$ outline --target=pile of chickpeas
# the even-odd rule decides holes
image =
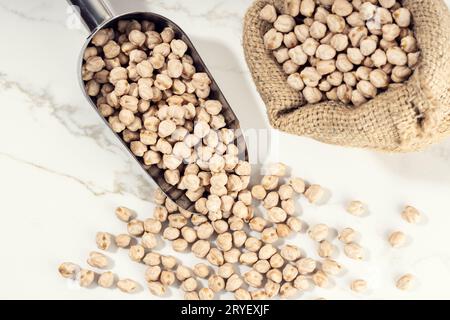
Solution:
[[[78,280],[81,287],[92,287],[96,285],[106,288],[116,288],[127,293],[137,292],[141,286],[139,282],[129,279],[120,279],[110,270],[111,262],[107,254],[118,248],[127,250],[131,261],[147,266],[143,277],[148,290],[155,296],[167,296],[169,287],[180,288],[184,293],[185,299],[212,300],[224,292],[232,293],[236,300],[283,298],[293,298],[316,287],[330,289],[333,278],[342,275],[346,258],[357,262],[366,260],[367,250],[358,243],[359,232],[348,227],[337,230],[323,223],[308,225],[298,217],[298,198],[304,198],[313,205],[322,204],[326,191],[319,185],[306,183],[302,178],[286,177],[286,166],[280,163],[270,165],[265,176],[257,183],[239,193],[239,200],[229,207],[221,200],[217,208],[207,204],[200,210],[191,213],[179,207],[161,191],[156,192],[154,200],[157,204],[151,217],[140,219],[134,211],[125,207],[119,207],[114,211],[117,218],[126,223],[126,233],[113,235],[107,232],[98,232],[95,238],[97,248],[105,253],[94,251],[87,256],[87,264],[96,270],[84,268],[68,261],[60,265],[59,272],[63,277]],[[288,236],[305,233],[315,246],[317,257],[305,255],[299,246],[289,243]],[[170,255],[164,255],[157,251],[168,240],[174,251],[180,254],[191,254],[204,262],[187,265]],[[347,204],[346,211],[357,219],[367,214],[367,206],[360,201],[352,201]],[[421,214],[414,207],[406,206],[400,215],[406,223],[415,224],[421,220]],[[401,231],[393,231],[385,241],[393,248],[404,247],[407,236]],[[409,290],[414,286],[415,276],[407,272],[394,281],[399,290]],[[349,289],[358,294],[364,294],[368,287],[367,280],[355,278],[348,283]],[[215,199],[203,198],[202,202],[215,204]],[[346,256],[335,260],[341,251]]]
[[[211,92],[211,80],[206,73],[197,71],[192,58],[188,53],[188,46],[184,41],[176,39],[172,28],[165,28],[160,32],[155,31],[155,26],[151,21],[120,21],[116,30],[109,28],[98,31],[92,39],[91,44],[85,51],[82,77],[86,84],[86,92],[95,99],[99,111],[108,121],[111,127],[128,145],[133,154],[141,160],[145,166],[157,166],[164,171],[164,180],[170,185],[184,191],[189,201],[196,202],[205,194],[212,195],[209,205],[214,206],[223,196],[231,205],[236,199],[239,191],[245,189],[249,182],[250,166],[248,162],[240,160],[240,151],[235,142],[236,136],[232,129],[227,128],[220,101],[208,98]]]
[[[359,106],[391,87],[396,87],[408,80],[419,61],[420,53],[412,28],[412,16],[409,10],[401,6],[401,2],[394,0],[285,0],[284,14],[278,14],[274,6],[266,5],[260,12],[260,18],[273,26],[264,36],[265,47],[272,52],[275,59],[286,73],[289,86],[301,93],[306,102],[312,104],[327,100],[338,101]]]

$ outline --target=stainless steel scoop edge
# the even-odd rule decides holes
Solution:
[[[69,4],[76,6],[79,12],[81,19],[87,28],[92,32],[95,30],[105,22],[113,18],[113,14],[103,0],[68,0]]]

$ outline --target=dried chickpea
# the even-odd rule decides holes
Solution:
[[[312,239],[318,242],[320,242],[324,240],[328,237],[329,233],[329,229],[327,225],[323,224],[318,224],[313,226],[308,230],[308,234],[311,238]]]
[[[82,269],[80,271],[79,283],[81,287],[90,287],[94,281],[95,279],[95,274],[92,270]]]
[[[338,239],[345,244],[348,244],[352,242],[356,239],[357,234],[356,233],[352,228],[344,228],[340,233],[339,232]]]
[[[399,231],[397,231],[390,234],[388,240],[390,245],[395,248],[400,247],[404,245],[406,241],[406,236],[403,232]]]
[[[63,263],[58,267],[58,271],[64,278],[75,279],[76,276],[80,270],[80,267],[74,263],[66,262],[64,263]]]
[[[312,279],[315,285],[322,288],[327,287],[329,283],[329,279],[325,272],[321,271],[323,270],[318,270],[312,275]]]
[[[309,186],[304,193],[305,197],[307,198],[310,203],[316,203],[321,200],[321,199],[324,195],[325,191],[324,190],[320,185],[314,184],[310,186]]]
[[[277,18],[277,15],[275,7],[272,5],[267,4],[264,8],[260,11],[259,16],[261,19],[266,21],[270,23],[274,23]]]
[[[406,274],[402,276],[396,281],[396,287],[401,290],[405,291],[411,289],[411,288],[413,285],[414,280],[414,276],[411,274]]]
[[[111,288],[114,284],[115,280],[115,276],[113,272],[108,271],[99,275],[99,277],[97,281],[98,285],[104,288]]]
[[[367,283],[365,280],[361,279],[357,279],[357,280],[352,281],[350,285],[351,290],[357,293],[361,293],[367,290]]]
[[[356,216],[360,216],[364,214],[366,211],[365,205],[360,201],[352,201],[350,202],[349,202],[346,208],[347,212],[351,214]]]
[[[401,216],[405,221],[409,223],[414,224],[419,222],[421,217],[420,212],[415,208],[411,206],[406,206],[403,211],[402,210]]]
[[[364,257],[364,251],[362,248],[362,247],[355,243],[348,243],[350,244],[345,244],[344,248],[344,252],[346,255],[348,257],[355,260],[362,260]]]
[[[101,268],[102,269],[107,267],[109,263],[108,258],[104,255],[102,253],[96,252],[90,252],[88,257],[87,262],[90,266],[97,268]]]

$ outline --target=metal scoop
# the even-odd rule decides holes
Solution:
[[[226,127],[234,131],[236,138],[235,143],[239,151],[239,159],[248,160],[248,155],[245,141],[240,129],[239,122],[236,116],[198,53],[190,40],[180,27],[168,19],[157,14],[146,12],[136,12],[123,14],[118,16],[114,16],[102,0],[68,0],[69,4],[73,5],[78,7],[81,18],[87,28],[91,33],[82,49],[80,58],[78,63],[79,75],[79,81],[83,91],[90,104],[109,127],[107,120],[101,115],[96,106],[95,102],[86,92],[84,83],[82,79],[81,73],[83,61],[83,54],[96,32],[104,28],[116,28],[118,20],[131,20],[133,19],[138,21],[147,20],[155,23],[156,31],[162,31],[165,27],[169,27],[174,30],[176,38],[184,41],[188,46],[188,54],[193,58],[194,64],[198,72],[203,72],[207,73],[212,82],[211,87],[210,99],[219,100],[223,106],[222,113],[225,119]],[[186,196],[184,191],[177,188],[167,183],[164,178],[164,171],[155,165],[149,166],[146,165],[132,153],[126,144],[119,135],[115,133],[129,153],[144,170],[162,190],[165,194],[179,206],[184,209],[193,211],[194,207],[194,203]]]

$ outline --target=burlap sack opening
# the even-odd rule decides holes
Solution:
[[[273,4],[280,12],[284,12],[284,0],[256,0],[245,15],[243,42],[246,59],[256,85],[266,105],[270,122],[275,128],[294,134],[311,137],[322,142],[345,146],[368,148],[393,152],[405,152],[419,150],[430,144],[438,141],[450,134],[450,13],[443,0],[406,0],[402,3],[412,12],[414,20],[414,29],[421,52],[421,60],[419,66],[409,80],[401,87],[388,90],[358,108],[335,102],[324,102],[312,105],[305,103],[297,91],[290,88],[286,82],[286,76],[269,51],[264,48],[263,35],[270,28],[269,24],[258,19],[259,11],[267,4]]]

